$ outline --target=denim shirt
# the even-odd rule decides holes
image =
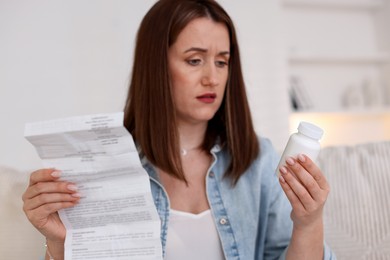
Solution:
[[[208,200],[225,256],[227,260],[270,259],[284,259],[286,250],[289,243],[292,231],[292,222],[290,218],[291,207],[274,173],[280,158],[274,150],[269,139],[260,138],[260,155],[240,178],[236,185],[232,185],[230,179],[222,177],[230,163],[230,157],[227,151],[216,144],[210,151],[214,159],[206,175],[206,190]],[[152,193],[157,210],[161,220],[161,238],[164,256],[167,237],[170,205],[167,193],[159,181],[158,176],[153,166],[143,156],[141,160],[150,177]],[[325,244],[324,259],[336,259]]]

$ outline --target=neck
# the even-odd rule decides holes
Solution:
[[[186,125],[182,125],[178,128],[180,140],[180,147],[183,151],[183,149],[187,151],[194,150],[201,148],[204,141],[205,136],[207,128],[207,123],[203,124],[193,125],[190,126]]]

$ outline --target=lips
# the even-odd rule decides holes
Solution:
[[[217,96],[215,93],[206,93],[196,97],[198,100],[204,103],[208,103],[206,104],[212,103],[214,102]]]

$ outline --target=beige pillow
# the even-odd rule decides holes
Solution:
[[[331,191],[325,209],[325,232],[326,240],[336,254],[339,259],[357,260],[362,259],[379,260],[390,259],[390,141],[385,142],[370,143],[353,146],[326,147],[321,151],[318,161],[321,168],[327,177],[331,187]]]
[[[16,170],[0,166],[0,248],[0,259],[40,259],[44,254],[44,238],[28,221],[22,209],[22,195],[28,183],[29,174],[20,172]]]

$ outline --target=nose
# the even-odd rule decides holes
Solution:
[[[217,85],[218,85],[218,74],[217,69],[214,64],[209,64],[205,66],[204,65],[202,78],[201,80],[201,84],[204,86],[208,86],[213,87]]]

